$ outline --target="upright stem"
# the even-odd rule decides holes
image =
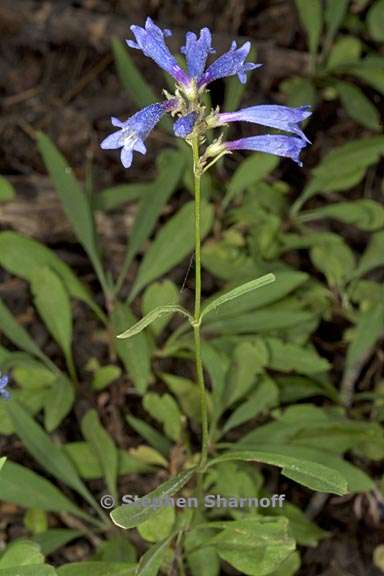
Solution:
[[[198,137],[194,136],[192,140],[193,160],[194,182],[195,210],[195,295],[194,318],[194,333],[195,355],[196,375],[199,388],[202,435],[202,442],[200,468],[203,469],[207,461],[208,451],[208,424],[207,401],[201,353],[201,339],[200,335],[201,309],[201,227],[200,223],[201,219],[201,174]]]

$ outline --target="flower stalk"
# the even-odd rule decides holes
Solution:
[[[194,314],[194,321],[193,326],[194,332],[195,360],[196,376],[199,389],[202,438],[200,469],[204,469],[207,461],[209,436],[208,435],[208,421],[207,398],[202,361],[201,348],[201,336],[200,332],[201,318],[201,171],[198,134],[191,137],[191,143],[193,154],[194,190],[194,204],[195,208],[194,212],[195,226],[195,291]]]

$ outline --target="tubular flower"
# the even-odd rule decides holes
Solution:
[[[238,75],[240,82],[245,83],[247,78],[245,73],[261,66],[261,64],[247,63],[244,62],[248,55],[251,47],[250,41],[245,42],[241,48],[237,48],[237,43],[234,41],[231,46],[230,50],[214,61],[207,69],[198,81],[198,86],[202,87],[215,80],[234,75]]]
[[[185,55],[189,74],[198,81],[204,72],[207,59],[210,53],[214,53],[215,51],[212,47],[212,41],[211,34],[208,28],[201,29],[199,38],[197,38],[196,34],[192,32],[188,32],[186,35],[186,44],[180,49],[181,53]]]
[[[240,47],[233,41],[231,48],[207,66],[207,60],[213,51],[211,33],[208,28],[201,28],[199,35],[188,31],[181,52],[185,55],[187,71],[182,68],[167,47],[165,39],[172,34],[169,30],[160,28],[148,17],[144,28],[139,26],[130,26],[136,40],[127,40],[127,44],[133,48],[139,49],[175,78],[176,82],[175,92],[173,96],[165,92],[167,100],[145,107],[124,122],[112,117],[112,123],[118,130],[106,137],[101,144],[102,149],[121,149],[121,161],[125,168],[131,167],[134,151],[146,154],[145,139],[165,113],[170,113],[175,117],[173,128],[174,134],[192,144],[192,138],[198,138],[199,147],[205,145],[207,130],[221,127],[233,122],[244,122],[256,124],[288,133],[287,135],[271,134],[250,136],[231,141],[223,142],[223,133],[200,154],[200,171],[204,172],[222,156],[235,150],[253,150],[289,158],[301,165],[300,154],[302,150],[309,142],[301,127],[301,123],[311,115],[310,106],[292,107],[272,104],[250,106],[233,112],[220,112],[219,110],[207,109],[204,94],[209,83],[222,78],[237,75],[242,83],[246,82],[248,72],[262,65],[246,61],[252,45],[247,41]]]
[[[9,391],[8,392],[7,387],[9,383],[9,376],[7,375],[1,375],[1,371],[0,374],[0,396],[7,400],[10,399],[11,395]]]
[[[113,126],[120,128],[105,138],[100,145],[102,149],[116,149],[121,148],[121,162],[125,168],[130,168],[134,150],[143,154],[147,153],[144,141],[155,126],[166,112],[171,111],[177,104],[177,100],[173,99],[163,102],[150,105],[144,108],[132,116],[127,121],[123,122],[116,118],[112,117],[111,121]]]
[[[228,151],[239,150],[250,150],[268,153],[278,156],[290,158],[302,167],[302,163],[299,158],[301,151],[306,145],[306,141],[301,138],[281,135],[264,135],[260,136],[247,137],[232,141],[222,143],[223,149]]]
[[[217,115],[217,125],[225,124],[230,122],[243,121],[257,124],[293,133],[308,142],[310,142],[300,128],[299,124],[311,115],[310,106],[305,106],[293,108],[277,105],[257,105],[242,109],[235,112],[223,113]]]
[[[163,69],[175,78],[180,84],[190,84],[190,78],[179,65],[174,57],[170,52],[165,42],[165,38],[173,34],[167,29],[162,30],[148,17],[145,24],[145,28],[134,25],[131,26],[131,30],[136,38],[136,42],[129,40],[126,41],[129,47],[141,50],[148,57],[152,59]]]
[[[186,138],[192,131],[194,127],[197,117],[197,112],[190,112],[188,115],[182,116],[174,123],[173,128],[175,135],[181,138]]]

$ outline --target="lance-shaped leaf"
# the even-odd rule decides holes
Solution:
[[[141,558],[137,570],[137,576],[156,576],[158,573],[165,558],[168,548],[170,542],[175,535],[173,534],[161,542],[160,542],[150,547]]]
[[[219,307],[228,302],[244,295],[258,288],[269,284],[275,280],[274,274],[270,273],[262,277],[245,283],[222,295],[208,304],[202,311],[201,318],[202,318]]]
[[[191,468],[180,473],[172,477],[157,488],[142,498],[131,504],[124,504],[112,511],[111,516],[114,523],[122,528],[127,529],[133,528],[147,520],[159,510],[148,505],[153,500],[160,501],[172,496],[178,492],[190,479],[194,473],[195,469]]]
[[[192,316],[182,306],[176,305],[163,305],[165,306],[160,306],[154,309],[143,317],[141,320],[132,326],[124,332],[118,335],[117,338],[124,339],[129,338],[138,334],[141,332],[152,323],[161,317],[165,315],[172,314],[178,312],[185,316],[191,321],[193,321]]]
[[[254,461],[281,467],[283,475],[309,488],[320,492],[333,493],[340,495],[345,495],[348,491],[348,486],[347,482],[342,474],[336,470],[318,463],[285,455],[278,452],[266,452],[255,450],[244,450],[238,451],[228,452],[211,460],[208,464],[209,467],[219,463],[233,460],[248,461]]]
[[[0,470],[1,470],[5,463],[7,459],[6,457],[1,457],[0,460]]]

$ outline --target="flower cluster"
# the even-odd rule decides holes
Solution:
[[[176,82],[175,95],[166,94],[166,100],[147,106],[124,122],[112,117],[112,124],[119,129],[103,140],[100,146],[104,149],[121,148],[121,160],[124,166],[128,168],[132,162],[133,151],[146,154],[144,141],[151,131],[166,113],[178,116],[174,123],[174,131],[175,135],[188,141],[191,135],[198,135],[202,142],[205,132],[209,129],[225,126],[229,123],[240,121],[252,123],[289,133],[289,135],[274,134],[251,136],[232,141],[223,142],[221,136],[207,148],[203,157],[203,164],[209,159],[214,159],[232,151],[241,149],[258,151],[289,158],[301,165],[300,153],[309,142],[299,126],[311,114],[309,106],[293,108],[279,105],[256,105],[233,112],[221,113],[215,109],[207,111],[201,100],[201,96],[211,82],[222,78],[237,75],[241,83],[246,82],[248,72],[262,65],[246,62],[250,49],[250,42],[245,42],[240,48],[234,41],[229,50],[207,66],[208,56],[213,53],[211,33],[208,28],[203,28],[198,36],[191,31],[186,34],[185,44],[181,49],[181,53],[185,56],[187,71],[182,68],[167,46],[166,39],[172,33],[166,29],[162,30],[148,17],[144,28],[135,25],[130,27],[136,40],[127,40],[128,46],[140,50],[174,78]]]
[[[8,392],[7,387],[9,383],[9,376],[7,375],[2,375],[0,371],[0,397],[2,397],[7,400],[10,399],[11,395],[9,391]]]

